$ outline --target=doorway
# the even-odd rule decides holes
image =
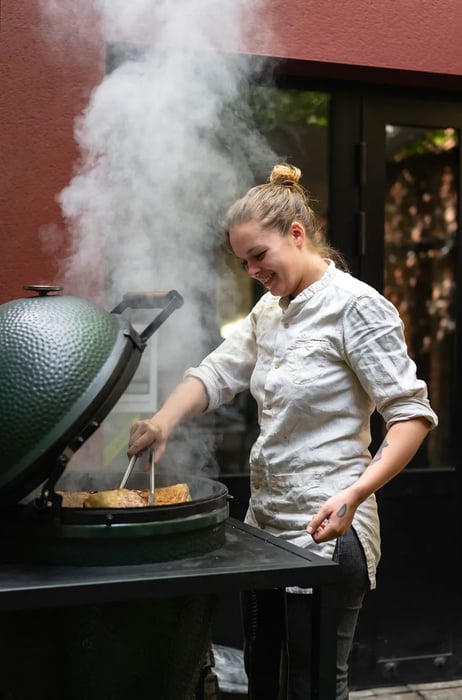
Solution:
[[[352,661],[352,687],[446,679],[458,676],[462,657],[462,619],[456,543],[460,529],[461,478],[456,399],[460,394],[460,305],[462,269],[459,239],[460,223],[462,106],[451,102],[368,95],[358,97],[359,141],[354,145],[357,200],[355,239],[346,242],[348,249],[356,251],[357,275],[384,293],[397,307],[404,322],[409,351],[417,366],[418,375],[427,382],[431,403],[439,417],[439,427],[431,433],[409,466],[377,494],[382,527],[382,558],[378,572],[377,590],[368,595],[361,615]],[[383,439],[383,421],[374,419],[372,453]],[[342,247],[342,231],[337,231],[338,246]]]
[[[296,164],[302,163],[309,183],[315,162],[314,199],[329,206],[316,212],[326,216],[328,239],[345,254],[352,273],[375,287],[396,304],[404,320],[409,347],[420,377],[427,381],[431,402],[439,417],[439,427],[431,433],[409,466],[377,494],[382,528],[382,556],[377,575],[377,589],[367,596],[360,617],[352,655],[350,671],[351,689],[458,678],[462,664],[462,607],[460,603],[461,578],[458,572],[457,547],[462,502],[461,465],[456,402],[461,393],[461,329],[462,257],[459,243],[462,194],[461,172],[462,105],[442,97],[432,99],[379,93],[377,89],[348,88],[308,85],[304,83],[287,87],[275,98],[276,87],[264,96],[279,120],[268,132],[278,152]],[[248,500],[247,445],[236,462],[243,468],[221,476],[235,497],[231,507],[234,515],[243,518]],[[217,627],[226,630],[221,641],[238,647],[240,635],[237,605],[234,625],[230,628],[228,599]],[[383,441],[383,420],[374,415],[372,454]],[[287,113],[273,106],[290,105]],[[222,463],[231,462],[224,453]]]

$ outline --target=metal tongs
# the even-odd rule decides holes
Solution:
[[[154,449],[150,447],[149,451],[150,467],[150,485],[148,501],[148,506],[154,505],[155,499],[155,466]],[[124,488],[132,472],[136,462],[139,455],[133,455],[130,459],[126,470],[121,480],[119,488],[122,489]]]
[[[155,463],[154,450],[152,447],[150,450],[150,489],[148,501],[148,505],[150,506],[154,505],[155,499]]]

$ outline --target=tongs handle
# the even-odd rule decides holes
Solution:
[[[148,505],[154,505],[155,497],[155,463],[154,448],[151,448],[150,453],[150,491],[148,501]]]
[[[124,488],[133,469],[135,465],[138,455],[135,455],[130,458],[127,468],[121,481],[120,484],[119,488],[122,489]]]

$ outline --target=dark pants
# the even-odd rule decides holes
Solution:
[[[245,643],[244,650],[244,660],[249,683],[249,700],[311,700],[311,642],[312,594],[287,594],[279,589],[274,590],[246,592],[242,594],[242,605]],[[364,596],[369,587],[366,564],[364,553],[354,530],[350,529],[346,535],[338,538],[333,558],[340,564],[340,579],[336,588],[338,609],[337,642],[336,700],[348,700],[348,662],[358,617]]]

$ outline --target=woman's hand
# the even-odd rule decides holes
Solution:
[[[130,457],[141,453],[147,448],[152,446],[154,450],[154,457],[157,462],[165,451],[169,435],[169,431],[157,413],[152,418],[134,422],[131,427],[127,455]]]
[[[431,428],[429,421],[425,418],[420,417],[394,423],[390,428],[384,439],[382,444],[367,468],[353,485],[330,498],[311,520],[307,527],[307,531],[313,538],[315,542],[324,542],[346,533],[351,525],[356,509],[370,494],[374,493],[402,471],[415,454]]]
[[[324,542],[345,534],[351,526],[354,515],[360,503],[387,483],[399,473],[409,463],[431,428],[430,424],[426,418],[420,417],[394,423],[390,428],[376,454],[367,468],[356,482],[348,488],[329,498],[307,526],[307,531],[313,538],[316,543]]]
[[[338,537],[347,533],[351,526],[353,518],[359,503],[353,494],[351,489],[345,489],[327,500],[326,502],[310,521],[307,527],[307,531],[316,543],[325,542]]]
[[[153,446],[155,461],[159,460],[165,451],[170,434],[174,427],[183,420],[194,416],[205,411],[208,404],[208,397],[203,383],[195,377],[188,377],[179,384],[170,395],[156,414],[149,419],[134,422],[131,428],[127,453],[129,457],[139,454],[147,448]]]

